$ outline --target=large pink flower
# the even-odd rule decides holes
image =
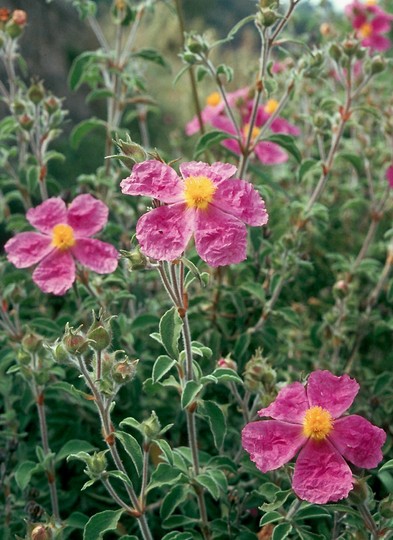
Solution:
[[[26,215],[28,221],[40,232],[23,232],[18,234],[6,243],[5,248],[8,259],[18,268],[26,268],[39,263],[33,273],[33,280],[43,292],[63,295],[72,285],[75,280],[75,259],[93,271],[103,274],[112,272],[116,269],[118,262],[118,253],[112,245],[90,237],[102,229],[107,222],[108,214],[108,208],[104,203],[87,194],[83,194],[76,197],[68,208],[62,199],[56,197],[48,199],[38,206],[29,210]]]
[[[292,482],[292,486],[298,497],[312,503],[323,504],[347,497],[353,486],[352,473],[344,458],[358,467],[375,468],[382,458],[381,448],[386,438],[385,432],[358,415],[342,416],[352,403],[359,389],[358,383],[347,375],[338,377],[327,371],[318,370],[311,374],[306,388],[299,382],[292,383],[280,391],[275,401],[269,406],[259,411],[259,416],[270,416],[273,420],[253,422],[246,425],[242,433],[242,445],[262,472],[270,471],[280,467],[289,461],[300,451],[295,467]]]
[[[385,51],[391,47],[391,41],[382,34],[389,32],[392,24],[393,16],[383,10],[372,1],[367,2],[364,4],[358,0],[356,0],[345,7],[345,13],[350,19],[357,35],[361,40],[362,45],[378,51]]]
[[[133,166],[132,175],[121,182],[122,193],[130,195],[141,195],[151,197],[166,204],[153,209],[141,217],[137,223],[136,232],[143,253],[154,259],[170,261],[180,257],[194,234],[196,250],[203,260],[214,267],[240,262],[246,258],[246,239],[247,233],[245,225],[260,226],[267,223],[268,217],[263,200],[250,183],[240,179],[230,179],[236,172],[236,166],[217,162],[210,165],[200,162],[181,163],[180,170],[183,177],[181,179],[171,167],[156,160],[149,160]]]

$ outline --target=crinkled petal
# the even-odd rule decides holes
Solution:
[[[187,209],[185,204],[175,204],[177,205],[164,206],[156,208],[142,216],[137,223],[136,232],[139,243],[144,254],[154,259],[170,261],[180,257],[186,248],[189,241],[192,235],[194,222],[194,211],[191,209]]]
[[[89,194],[83,194],[76,197],[72,202],[68,208],[67,218],[67,222],[74,230],[75,236],[78,237],[92,236],[104,227],[108,219],[109,210],[105,203],[95,198]]]
[[[373,31],[377,33],[385,33],[390,31],[391,25],[391,19],[388,17],[380,15],[377,15],[370,23]]]
[[[288,160],[288,156],[286,152],[278,145],[272,142],[268,141],[262,141],[256,145],[254,151],[256,155],[260,162],[266,165],[271,165],[284,163]]]
[[[239,144],[236,140],[232,139],[224,139],[221,144],[236,155],[240,155],[241,153],[240,145]]]
[[[262,198],[252,185],[251,183],[238,179],[231,179],[221,183],[214,195],[213,205],[230,214],[235,216],[245,223],[252,226],[258,226],[265,225],[268,220],[268,215],[266,211],[265,204]]]
[[[358,467],[368,468],[372,468],[376,467],[383,457],[381,449],[386,439],[386,433],[381,429],[375,426],[363,417],[356,415],[352,415],[338,419],[334,423],[334,430],[330,433],[329,438],[343,457]]]
[[[347,497],[353,486],[353,480],[352,473],[348,465],[329,441],[325,440],[317,442],[310,439],[301,451],[296,461],[292,484],[293,489],[299,498],[315,504],[325,504],[328,502],[334,502]]]
[[[48,199],[36,207],[28,210],[26,217],[30,224],[43,233],[51,233],[54,226],[60,223],[67,223],[67,211],[65,202],[60,197],[54,197]]]
[[[341,416],[351,405],[359,390],[359,386],[356,380],[352,379],[346,374],[338,377],[326,370],[316,370],[309,376],[307,387],[307,395],[309,400],[310,406],[320,406],[329,411],[334,418]]]
[[[33,280],[42,291],[46,293],[52,293],[56,295],[63,295],[71,288],[73,283],[75,280],[75,264],[70,251],[64,251],[56,250],[41,261],[33,273]]]
[[[372,48],[373,49],[380,52],[383,52],[389,49],[390,49],[391,45],[392,45],[390,39],[384,36],[377,34],[375,34],[365,39],[361,42],[363,46]]]
[[[254,422],[247,424],[242,431],[242,445],[245,450],[250,453],[250,458],[262,472],[267,472],[276,469],[280,467],[292,459],[303,445],[307,442],[307,438],[303,436],[301,426],[272,420]]]
[[[184,199],[183,194],[184,187],[183,183],[174,170],[169,166],[157,160],[149,160],[134,165],[131,175],[122,181],[120,185],[123,193],[129,195],[137,196],[138,195],[155,198],[163,202],[168,203],[178,202]]]
[[[301,424],[306,412],[309,408],[309,404],[306,393],[305,387],[299,382],[294,382],[281,389],[274,402],[269,405],[269,406],[258,411],[259,416],[268,416],[273,418],[279,420]]]
[[[117,267],[119,255],[117,251],[112,245],[97,239],[85,238],[77,239],[76,245],[72,249],[72,253],[81,264],[94,271],[100,274],[105,274],[113,272]]]
[[[236,173],[237,169],[235,165],[219,162],[212,163],[211,165],[201,162],[193,161],[181,164],[179,168],[181,173],[184,178],[191,176],[203,176],[207,177],[217,184],[232,177]]]
[[[207,210],[201,210],[196,212],[195,236],[195,243],[196,249],[201,258],[211,266],[214,267],[238,263],[242,261],[246,258],[247,239],[247,231],[245,225],[238,219],[210,205]]]
[[[271,130],[276,133],[288,134],[291,135],[296,136],[300,135],[300,129],[296,126],[285,119],[283,118],[277,118],[272,122],[271,126]]]
[[[26,268],[39,262],[54,249],[51,245],[51,237],[34,232],[22,232],[10,239],[4,246],[8,260],[18,268]]]

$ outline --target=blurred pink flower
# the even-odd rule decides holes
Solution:
[[[359,389],[358,383],[347,375],[338,377],[327,371],[318,370],[311,374],[306,388],[299,382],[291,383],[280,391],[275,401],[269,406],[259,411],[259,416],[270,416],[273,420],[253,422],[246,425],[242,433],[242,442],[244,449],[250,453],[251,459],[262,472],[274,470],[288,462],[300,451],[295,466],[292,482],[293,489],[300,499],[319,504],[336,501],[347,497],[353,486],[352,472],[343,457],[358,467],[367,468],[375,468],[382,458],[381,448],[386,438],[385,432],[359,415],[341,416],[351,405]]]
[[[27,219],[39,232],[23,232],[10,239],[5,246],[8,259],[18,268],[26,268],[39,263],[33,273],[33,280],[43,292],[63,295],[70,289],[75,279],[75,259],[83,265],[96,272],[102,274],[113,272],[116,268],[118,263],[118,253],[112,245],[90,237],[102,229],[107,222],[108,214],[108,208],[104,203],[88,194],[84,194],[76,197],[68,208],[62,199],[55,197],[48,199],[38,206],[29,210],[26,215]]]
[[[156,160],[148,160],[133,167],[132,174],[121,182],[122,193],[130,195],[141,195],[151,197],[165,203],[142,216],[137,223],[136,234],[144,254],[156,260],[171,261],[181,256],[193,235],[196,249],[201,258],[210,265],[214,267],[241,262],[246,258],[246,239],[247,233],[245,225],[258,226],[266,224],[268,219],[264,201],[250,183],[240,179],[230,179],[236,172],[236,167],[230,164],[216,162],[211,165],[201,162],[191,162],[180,164],[180,171],[183,178],[179,178],[172,168]]]
[[[386,178],[388,182],[390,187],[393,188],[393,164],[389,166],[386,172]]]
[[[350,19],[353,27],[356,31],[357,36],[361,39],[362,45],[378,51],[385,51],[391,47],[391,41],[383,35],[390,31],[393,18],[393,15],[386,12],[382,9],[372,0],[367,1],[363,3],[358,0],[354,0],[353,2],[345,7],[345,13]]]
[[[260,162],[266,165],[280,164],[287,161],[288,157],[287,153],[278,145],[269,141],[262,141],[255,144],[253,151]],[[251,138],[251,145],[258,136],[261,128],[278,107],[278,101],[271,99],[265,105],[258,108],[256,119]],[[269,129],[275,133],[280,133],[294,135],[300,135],[300,130],[284,118],[278,117],[273,120]],[[211,121],[212,125],[218,129],[236,136],[236,130],[234,125],[228,117],[224,116],[215,116]],[[243,123],[241,127],[242,145],[246,144],[250,128],[249,120],[250,121],[252,102],[249,102],[248,111],[242,116]],[[234,139],[226,139],[221,143],[226,147],[233,152],[239,155],[241,154],[241,149],[238,141]]]

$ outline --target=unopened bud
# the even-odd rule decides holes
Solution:
[[[32,116],[31,118],[28,114],[24,114],[18,118],[19,123],[22,128],[23,129],[29,132],[32,127],[34,122]]]
[[[343,50],[346,55],[350,57],[356,54],[360,46],[358,41],[357,40],[348,38],[343,43]]]
[[[33,540],[51,540],[53,537],[51,529],[45,525],[38,525],[33,528],[33,529],[30,534],[30,539]]]
[[[246,388],[251,391],[257,391],[264,385],[271,387],[274,383],[276,379],[276,372],[262,355],[262,349],[257,349],[255,353],[245,366],[244,379]]]
[[[333,43],[330,47],[328,52],[329,52],[330,57],[337,62],[338,62],[342,55],[342,50],[340,46],[335,43]]]
[[[60,100],[58,99],[54,96],[50,96],[45,100],[44,105],[45,108],[49,114],[52,114],[57,111],[60,107]]]
[[[121,139],[115,142],[119,149],[126,157],[131,159],[133,163],[140,163],[147,160],[148,156],[146,152],[142,146],[132,141],[131,138],[127,135],[126,141]]]
[[[27,13],[23,10],[17,9],[13,11],[11,18],[14,23],[19,26],[22,27],[26,24],[27,20]]]
[[[256,17],[257,21],[261,26],[265,27],[269,27],[273,25],[280,17],[282,16],[273,9],[269,8],[261,8]]]
[[[159,420],[155,412],[156,411],[152,411],[150,418],[142,422],[141,426],[145,437],[145,439],[152,440],[155,438],[157,438],[161,430],[161,425]]]
[[[110,326],[110,322],[112,317],[104,320],[101,309],[97,317],[93,310],[93,322],[88,331],[86,337],[91,341],[90,345],[94,350],[98,351],[102,351],[108,347],[111,343],[112,335]]]
[[[34,353],[38,351],[41,347],[43,342],[43,338],[40,336],[32,332],[29,332],[23,337],[22,342],[22,346],[27,352]]]
[[[147,267],[148,262],[146,257],[141,251],[138,245],[134,250],[130,252],[131,251],[120,250],[121,255],[126,258],[129,263],[129,269],[130,271],[143,269]]]
[[[198,62],[198,58],[193,53],[186,51],[182,54],[182,56],[183,60],[187,63],[192,65]]]
[[[320,25],[320,32],[323,36],[327,37],[331,35],[332,33],[332,29],[330,24],[325,22]]]
[[[235,370],[236,372],[238,367],[236,362],[230,358],[228,357],[224,358],[220,358],[217,362],[217,366],[220,368],[225,368]]]
[[[112,376],[114,381],[118,384],[124,384],[129,382],[134,379],[136,374],[136,370],[139,360],[135,360],[131,361],[127,356],[124,360],[119,361],[113,365],[112,370]]]
[[[339,280],[334,284],[333,291],[334,293],[337,298],[344,298],[348,293],[349,289],[348,282],[344,280]]]
[[[68,353],[63,344],[62,342],[55,344],[54,348],[53,349],[53,356],[55,361],[60,364],[67,363],[65,364],[69,363],[70,357],[69,353]]]
[[[65,334],[62,341],[65,349],[69,353],[73,355],[81,355],[85,353],[88,349],[89,344],[85,336],[77,332],[79,329],[75,330],[67,324]]]
[[[277,9],[279,6],[279,0],[259,0],[259,7],[262,8],[268,8]]]
[[[87,473],[92,479],[100,477],[105,471],[107,467],[107,460],[105,455],[107,450],[104,451],[96,452],[92,455],[87,458],[86,457]]]
[[[31,360],[31,355],[26,351],[22,349],[20,349],[17,354],[17,360],[18,364],[27,366],[28,365],[30,364]]]
[[[369,499],[369,495],[367,483],[365,479],[354,479],[354,484],[353,489],[350,493],[348,499],[353,503],[357,505],[365,503]]]
[[[386,69],[386,62],[385,58],[380,55],[378,55],[373,58],[371,62],[371,73],[374,75],[378,74],[382,72]]]
[[[34,83],[29,89],[27,94],[29,99],[35,104],[39,104],[41,102],[45,95],[45,91],[43,86],[42,83],[38,82],[39,83]]]
[[[203,37],[195,34],[191,34],[193,35],[189,35],[186,39],[185,46],[187,50],[194,54],[199,54],[208,52],[209,48],[209,47],[207,43]]]
[[[12,109],[13,111],[16,115],[20,115],[24,113],[26,107],[24,102],[18,99],[15,99],[12,105]]]

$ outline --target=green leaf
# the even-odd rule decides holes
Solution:
[[[193,540],[193,536],[192,533],[187,532],[171,531],[171,532],[165,535],[161,540]],[[184,525],[184,523],[181,524]]]
[[[120,441],[122,445],[134,464],[138,474],[140,474],[142,470],[143,466],[143,458],[141,449],[140,445],[136,439],[131,435],[125,432],[121,431],[117,431],[114,433],[116,438]]]
[[[150,482],[146,491],[147,492],[155,488],[164,486],[165,485],[170,485],[177,484],[183,476],[183,473],[176,468],[170,465],[165,463],[160,463],[152,474]]]
[[[215,130],[204,134],[199,139],[196,144],[194,155],[195,159],[205,152],[210,147],[218,144],[224,140],[237,137],[233,135],[223,131]]]
[[[198,483],[200,485],[206,489],[211,495],[217,501],[220,495],[220,491],[219,487],[215,481],[206,473],[203,473],[198,475],[195,479]]]
[[[273,532],[272,536],[272,540],[283,540],[288,537],[292,530],[292,525],[289,523],[281,523],[277,525],[276,525]]]
[[[179,315],[176,307],[173,307],[165,313],[162,317],[159,324],[159,330],[162,343],[170,357],[177,359],[179,355],[178,344],[182,328],[182,320]]]
[[[164,58],[157,50],[149,48],[145,48],[140,50],[132,55],[134,57],[138,57],[148,61],[153,62],[164,67],[168,67],[168,63],[166,62]]]
[[[322,518],[326,517],[330,518],[332,517],[328,510],[320,506],[314,505],[309,505],[302,508],[295,513],[294,519],[299,520],[309,519]]]
[[[92,131],[97,128],[106,127],[105,121],[93,117],[93,118],[88,119],[81,122],[76,126],[74,128],[71,133],[70,137],[70,141],[72,148],[77,149],[82,139]]]
[[[173,359],[166,355],[162,355],[157,358],[154,364],[152,373],[152,377],[153,383],[157,382],[176,364],[176,360]]]
[[[141,423],[132,417],[128,417],[126,418],[119,423],[120,427],[122,428],[125,426],[129,426],[134,428],[143,433],[143,431],[141,427]]]
[[[87,523],[89,519],[89,517],[84,514],[80,512],[74,512],[66,519],[65,524],[66,527],[70,527],[74,529],[84,529],[84,528]]]
[[[226,420],[224,415],[220,407],[213,401],[202,401],[198,406],[198,413],[202,415],[208,422],[214,438],[215,445],[219,451],[223,444],[226,432]]]
[[[112,470],[114,471],[107,471],[106,475],[109,477],[113,477],[118,479],[120,480],[127,485],[131,487],[132,487],[132,483],[130,479],[127,474],[126,474],[122,471],[116,470]]]
[[[393,459],[388,461],[379,468],[379,472],[385,471],[388,470],[392,470],[393,468]]]
[[[30,461],[25,461],[19,465],[15,472],[15,479],[18,486],[22,491],[26,488],[30,481],[31,477],[36,471],[40,469],[39,465],[37,463]]]
[[[95,515],[90,518],[86,525],[84,529],[83,540],[102,540],[104,532],[116,530],[118,522],[121,517],[123,510],[122,509],[116,511],[106,510]]]
[[[168,464],[172,466],[173,464],[173,453],[171,448],[169,444],[166,440],[162,439],[157,439],[156,441],[155,439],[155,444],[160,448],[162,455],[165,456],[166,461],[167,459]]]
[[[363,168],[363,159],[359,155],[348,153],[342,152],[337,155],[337,157],[341,158],[349,162],[355,169],[359,176],[363,175],[364,166]]]
[[[270,503],[264,503],[261,507],[262,510],[266,512],[269,511],[277,510],[278,508],[282,507],[285,502],[290,495],[292,494],[292,490],[290,489],[291,490],[279,491],[277,492],[274,498],[274,500]]]
[[[158,315],[150,314],[144,314],[139,316],[134,319],[133,320],[130,326],[131,330],[144,329],[151,326],[155,326],[156,327],[159,323],[160,318],[156,316]]]
[[[273,523],[282,519],[284,519],[282,515],[276,511],[269,512],[263,515],[260,521],[260,525],[261,527],[269,523]]]
[[[319,162],[313,159],[307,159],[303,161],[302,161],[298,171],[298,181],[300,182],[307,174],[307,173],[311,171],[318,166],[320,166]]]
[[[66,443],[63,446],[59,451],[56,456],[56,461],[59,461],[67,457],[71,454],[75,454],[79,452],[91,452],[97,450],[97,447],[93,446],[86,441],[80,440],[71,440]]]
[[[203,389],[203,385],[192,380],[186,382],[186,384],[183,390],[181,398],[181,407],[184,409],[190,405],[194,400],[199,392]]]
[[[177,485],[172,488],[165,497],[162,502],[160,509],[160,518],[165,519],[168,517],[174,512],[175,508],[185,501],[187,497],[189,492],[189,488],[185,485]]]
[[[289,153],[301,164],[302,158],[301,154],[295,142],[295,138],[293,136],[284,134],[276,134],[271,136],[264,140],[273,142],[277,144],[283,148]]]
[[[230,381],[238,383],[243,384],[243,382],[239,375],[233,370],[228,368],[217,368],[212,374],[213,376],[217,378],[219,382],[230,382]]]
[[[71,90],[75,90],[82,84],[83,80],[83,76],[85,72],[85,67],[88,62],[95,56],[95,53],[88,51],[78,56],[74,61],[71,67],[69,74],[68,83],[71,89]]]

